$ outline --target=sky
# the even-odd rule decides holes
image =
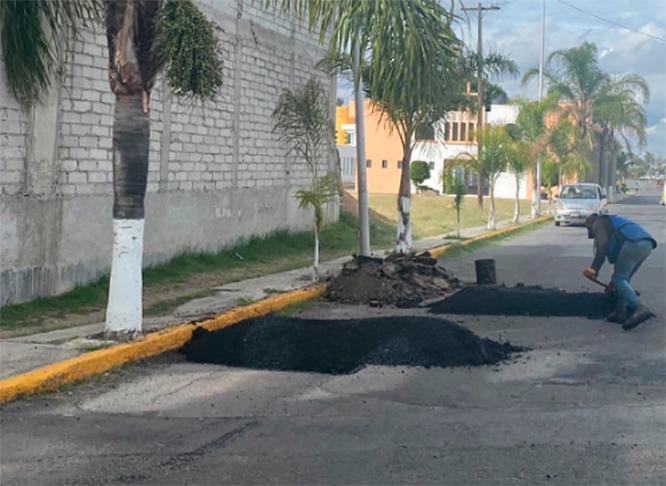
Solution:
[[[616,26],[570,7],[567,3],[610,21],[621,24],[634,30],[666,39],[666,0],[546,0],[546,25],[545,48],[546,57],[553,50],[577,46],[587,41],[597,44],[601,68],[612,74],[638,74],[644,77],[651,90],[650,102],[645,106],[648,122],[647,150],[666,157],[666,42]],[[501,10],[487,12],[483,18],[484,50],[493,49],[515,59],[522,73],[529,68],[538,66],[541,13],[541,0],[498,0],[491,4],[499,6]],[[536,97],[538,89],[536,81],[523,88],[519,79],[499,81],[510,96]],[[469,16],[469,24],[461,25],[461,34],[469,46],[476,46],[476,17]],[[466,6],[476,6],[469,0],[463,0]]]
[[[567,3],[598,16],[637,31],[666,39],[666,0],[546,0],[546,25],[545,48],[546,56],[554,50],[578,46],[587,40],[597,45],[602,69],[612,74],[639,74],[645,78],[651,90],[651,98],[646,107],[648,122],[647,150],[666,157],[666,42],[616,26],[570,7]],[[483,38],[484,51],[495,50],[514,59],[522,72],[538,66],[541,17],[541,0],[485,0],[484,5],[497,5],[501,10],[484,13]],[[522,75],[515,79],[500,79],[498,83],[512,96],[519,96],[536,99],[538,90],[536,81],[525,87],[519,82]],[[470,48],[476,49],[476,16],[471,15],[459,25],[459,34]],[[470,0],[461,0],[465,6],[472,7],[478,4]],[[349,94],[348,86],[340,85],[343,94]]]

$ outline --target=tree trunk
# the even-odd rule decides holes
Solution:
[[[494,180],[491,178],[489,181],[489,198],[490,202],[488,212],[487,229],[493,230],[496,229],[495,212],[494,187]]]
[[[513,221],[514,223],[518,223],[520,218],[520,176],[518,173],[516,176],[516,182],[515,203]]]
[[[484,179],[481,173],[478,174],[477,191],[477,203],[479,208],[482,209],[483,207],[483,193]]]
[[[456,209],[456,236],[459,240],[461,237],[461,232],[460,213],[460,209],[458,206]]]
[[[314,256],[313,275],[313,279],[315,282],[319,280],[319,229],[318,225],[315,225],[315,235]]]
[[[106,317],[106,332],[136,334],[141,332],[142,316],[142,263],[144,212],[144,205],[149,159],[150,123],[149,114],[143,110],[144,97],[140,94],[120,94],[116,96],[113,131],[113,183],[114,191],[113,224],[114,233],[113,252],[108,303]]]
[[[599,141],[599,148],[598,177],[598,184],[605,189],[606,185],[605,181],[606,177],[604,162],[604,142],[605,134],[600,134],[598,139]]]
[[[411,207],[411,182],[409,176],[409,171],[411,159],[411,147],[404,146],[403,149],[403,161],[397,204],[398,215],[397,220],[397,228],[396,253],[408,253],[413,247],[412,231],[410,215]],[[410,139],[406,136],[406,140]]]

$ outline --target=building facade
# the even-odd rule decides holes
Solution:
[[[424,161],[429,164],[431,176],[421,185],[440,194],[444,193],[443,173],[447,162],[467,154],[475,155],[477,151],[475,138],[478,122],[476,115],[469,111],[450,112],[446,119],[436,123],[428,133],[418,133],[417,142],[412,154],[412,161]],[[402,147],[398,136],[380,116],[378,112],[367,99],[365,103],[366,153],[366,164],[368,192],[397,194],[398,190],[402,165]],[[349,149],[356,144],[354,103],[351,99],[347,106],[338,106],[336,112],[336,138],[343,163],[343,178],[355,182],[355,173],[351,174],[350,168],[355,168],[355,152]],[[518,112],[517,106],[493,104],[488,111],[482,111],[483,123],[502,125],[515,122]],[[515,175],[508,173],[500,173],[494,194],[499,198],[514,198],[516,190]],[[519,197],[525,199],[530,199],[533,186],[529,172],[521,178]],[[470,194],[476,194],[477,175],[470,170],[464,177],[467,189]],[[350,158],[353,152],[354,156],[353,162]]]
[[[327,51],[317,43],[317,36],[296,20],[262,8],[261,2],[246,0],[198,0],[197,5],[221,27],[219,33],[224,60],[224,85],[216,101],[197,104],[174,95],[158,80],[150,101],[151,125],[150,157],[146,203],[144,264],[156,264],[187,251],[217,251],[242,239],[280,229],[300,230],[311,228],[312,215],[299,209],[293,194],[311,182],[306,163],[287,156],[273,133],[271,116],[281,89],[302,86],[312,75],[318,78],[330,96],[331,119],[335,110],[335,82],[315,67]],[[69,42],[61,74],[43,103],[27,111],[12,98],[0,67],[0,305],[28,300],[34,297],[60,293],[103,276],[110,269],[112,244],[112,166],[111,157],[114,98],[108,84],[106,36],[102,25]],[[330,155],[322,163],[321,174],[336,168],[332,140]],[[328,221],[337,218],[337,205],[331,204],[326,212]]]

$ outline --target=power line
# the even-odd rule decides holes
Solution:
[[[580,12],[612,25],[616,26],[635,33],[652,38],[659,41],[666,43],[666,38],[664,38],[648,33],[637,30],[620,23],[602,17],[589,11],[583,9],[564,0],[556,0],[560,3]]]

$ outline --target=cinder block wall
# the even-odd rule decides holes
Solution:
[[[302,86],[312,74],[318,77],[330,95],[332,117],[335,103],[335,81],[314,68],[325,52],[299,21],[261,9],[261,2],[246,0],[201,0],[198,5],[222,27],[219,33],[224,53],[224,86],[217,100],[202,105],[176,97],[159,80],[151,96],[151,148],[146,208],[145,265],[160,263],[184,251],[215,251],[249,236],[266,234],[277,229],[301,230],[309,228],[313,217],[297,208],[294,192],[309,183],[309,172],[303,161],[287,157],[272,132],[271,115],[281,88]],[[9,93],[0,67],[0,305],[25,301],[37,296],[58,294],[99,277],[110,269],[112,238],[112,187],[111,154],[114,99],[108,84],[106,39],[102,26],[71,40],[61,74],[44,103],[29,110],[23,110]],[[327,213],[329,222],[338,218],[338,204],[331,204]],[[334,168],[333,156],[322,161],[321,173]]]

